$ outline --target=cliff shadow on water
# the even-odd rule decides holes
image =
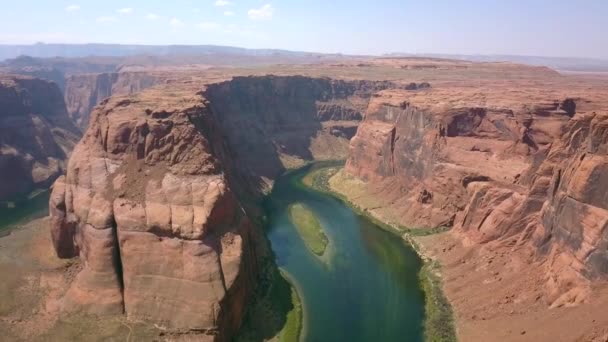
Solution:
[[[338,199],[304,186],[302,179],[310,170],[318,168],[320,164],[311,164],[299,169],[288,172],[277,180],[273,189],[263,202],[266,218],[264,223],[266,236],[272,247],[265,264],[264,278],[250,307],[243,329],[251,340],[262,340],[274,336],[284,341],[424,341],[424,296],[417,276],[423,263],[416,253],[397,236],[379,228],[373,222],[358,214]],[[329,241],[323,255],[317,255],[306,245],[305,238],[294,222],[289,212],[294,204],[302,204],[316,217]],[[275,326],[269,327],[263,314],[275,318],[271,322]],[[321,166],[340,166],[341,162],[328,162]],[[300,320],[293,320],[293,313],[302,315]],[[300,332],[299,336],[288,332]],[[278,310],[269,315],[269,310]]]
[[[259,234],[256,239],[256,249],[258,253],[258,263],[259,271],[255,289],[247,305],[247,309],[241,326],[234,340],[241,342],[276,340],[285,341],[297,341],[301,330],[301,324],[294,324],[288,321],[290,313],[301,315],[301,312],[293,312],[297,310],[294,300],[298,295],[295,289],[281,273],[276,263],[276,257],[270,246],[270,242],[265,235]],[[263,227],[266,225],[263,218],[257,224]]]

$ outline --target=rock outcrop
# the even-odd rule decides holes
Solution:
[[[606,277],[608,273],[608,204],[606,196],[608,190],[608,113],[592,113],[575,115],[564,128],[564,134],[549,147],[537,155],[537,160],[526,172],[515,188],[480,186],[471,191],[471,199],[455,227],[477,242],[509,243],[516,245],[529,244],[535,246],[540,257],[546,258],[547,299],[554,306],[574,304],[584,301],[589,293],[584,285],[588,280]]]
[[[63,302],[63,309],[67,311],[83,310],[91,313],[104,314],[125,312],[129,318],[150,321],[172,330],[193,330],[219,335],[221,340],[228,340],[239,326],[255,269],[250,224],[229,184],[224,161],[227,153],[222,143],[221,136],[201,98],[193,93],[188,96],[174,98],[143,94],[129,99],[119,98],[106,101],[96,110],[93,121],[70,159],[67,174],[55,183],[51,200],[52,233],[57,253],[65,258],[79,254],[85,266],[73,282]]]
[[[532,108],[491,108],[472,106],[424,109],[408,102],[409,92],[397,91],[388,91],[373,99],[365,118],[351,144],[351,154],[346,166],[346,171],[381,188],[386,188],[385,199],[392,204],[401,216],[398,223],[411,227],[432,227],[452,224],[455,214],[463,209],[468,198],[467,189],[471,183],[484,182],[511,184],[528,167],[527,158],[533,152],[546,145],[559,135],[561,125],[569,119],[567,113],[559,110],[559,103],[550,107]],[[544,115],[549,110],[554,111],[555,115]],[[412,91],[419,94],[425,90]]]
[[[5,200],[31,191],[36,188],[48,187],[64,170],[64,164],[70,152],[77,141],[79,133],[68,117],[61,92],[57,85],[51,82],[24,76],[6,76],[0,76],[0,179],[0,200]]]

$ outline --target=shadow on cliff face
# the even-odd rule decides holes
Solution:
[[[17,76],[1,76],[0,81],[0,102],[2,109],[0,116],[0,174],[2,178],[0,185],[0,200],[12,200],[24,196],[36,188],[46,188],[62,173],[62,166],[69,152],[74,146],[80,134],[68,118],[64,101],[60,90],[57,85],[46,81]]]
[[[335,139],[343,139],[346,145],[349,140],[344,138],[342,131],[331,123],[338,122],[350,122],[356,126],[362,117],[372,93],[397,86],[389,82],[346,81],[298,76],[275,76],[255,77],[236,77],[229,81],[211,85],[201,94],[207,99],[212,112],[225,135],[224,139],[229,146],[240,173],[249,179],[250,185],[261,195],[265,186],[264,179],[274,179],[284,172],[287,166],[281,158],[286,156],[304,161],[316,160],[318,147],[313,147],[313,141],[321,136],[327,138],[329,147]]]
[[[317,116],[315,101],[319,99],[325,87],[329,87],[329,82],[323,84],[312,79],[293,77],[285,78],[263,77],[238,77],[233,80],[210,86],[205,94],[220,125],[227,134],[226,139],[240,164],[247,167],[250,173],[260,177],[275,178],[285,170],[279,157],[279,152],[296,156],[306,160],[312,160],[312,155],[309,150],[310,139],[316,131],[322,128]]]
[[[234,191],[250,217],[262,217],[260,201],[268,186],[268,182],[275,179],[287,170],[285,158],[298,160],[302,162],[319,159],[321,154],[333,158],[332,153],[323,153],[339,140],[347,144],[348,139],[343,131],[356,127],[362,118],[372,93],[396,86],[389,82],[343,81],[324,78],[266,76],[262,77],[237,77],[229,81],[211,85],[201,93],[209,109],[207,119],[195,125],[207,136],[217,136],[211,141],[215,151],[225,151],[229,156],[220,157]],[[236,339],[238,341],[261,341],[276,338],[289,328],[288,315],[296,309],[294,304],[295,290],[279,271],[274,254],[266,237],[259,230],[254,239],[258,272],[252,297],[248,302],[245,317]],[[325,144],[314,146],[319,140],[325,140]],[[265,226],[262,219],[255,226]]]
[[[268,240],[261,229],[252,229],[243,237],[245,254],[237,276],[244,280],[241,285],[230,289],[231,296],[240,297],[241,301],[226,302],[228,309],[220,313],[219,321],[227,321],[220,327],[219,336],[232,336],[231,340],[242,341],[264,341],[277,337],[286,324],[288,314],[294,307],[291,300],[293,289],[280,273]],[[256,184],[250,180],[256,175],[250,168],[243,168],[242,161],[234,150],[239,147],[229,143],[226,136],[235,132],[226,131],[216,118],[217,112],[205,111],[205,115],[189,118],[193,125],[206,137],[213,151],[221,162],[231,188],[249,225],[256,227],[264,227],[264,211],[261,204],[262,183]],[[230,320],[231,311],[242,311],[242,305],[246,305],[243,320]],[[218,240],[214,247],[220,256],[222,253],[222,246]],[[267,145],[260,148],[268,150]]]

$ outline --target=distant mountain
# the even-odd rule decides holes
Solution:
[[[50,44],[39,43],[32,45],[0,45],[0,60],[15,58],[22,55],[45,58],[54,57],[64,57],[73,58],[78,57],[101,56],[121,57],[141,55],[156,56],[185,55],[222,55],[259,56],[270,56],[277,55],[297,57],[310,56],[319,56],[324,54],[304,52],[273,49],[249,49],[237,47],[210,45],[170,45],[166,46],[154,45],[131,45],[109,44]]]
[[[253,64],[308,63],[331,59],[340,59],[362,57],[366,56],[354,56],[274,49],[252,49],[228,46],[210,45],[132,45],[110,44],[52,44],[38,43],[31,45],[0,45],[0,61],[8,60],[4,64],[31,64],[33,60],[21,56],[28,56],[36,58],[52,58],[55,65],[61,63],[61,59],[83,59],[82,63],[90,62],[92,56],[96,63],[107,64],[123,64],[127,61],[131,63],[135,62],[147,64],[167,64],[170,60],[174,62],[178,55],[181,63],[207,63],[215,65],[244,65]],[[561,71],[586,72],[608,72],[608,60],[602,59],[567,57],[555,57],[508,55],[475,55],[430,53],[426,54],[391,53],[382,56],[387,57],[429,57],[455,59],[482,62],[510,62],[540,66],[546,66]]]
[[[546,66],[561,71],[584,72],[608,72],[608,60],[588,58],[564,57],[525,56],[517,55],[474,55],[452,54],[419,54],[397,53],[385,54],[385,57],[422,57],[420,56],[442,58],[457,59],[480,62],[511,62],[539,66]]]

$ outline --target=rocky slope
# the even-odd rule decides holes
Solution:
[[[606,114],[597,110],[604,107],[600,88],[596,94],[577,87],[529,85],[525,93],[513,91],[512,84],[490,85],[486,88],[452,86],[436,89],[409,91],[386,91],[374,98],[356,135],[351,142],[351,155],[346,165],[345,172],[365,181],[373,201],[364,205],[385,220],[411,228],[454,227],[454,231],[465,244],[529,247],[546,266],[546,299],[555,306],[586,301],[588,293],[584,285],[589,278],[605,277],[608,263],[606,248],[608,213],[604,194],[608,192],[606,180]]]
[[[0,200],[4,200],[27,193],[35,188],[47,187],[63,172],[64,164],[70,152],[77,141],[79,133],[68,117],[61,92],[57,85],[47,81],[21,76],[1,75],[0,80],[0,154]]]
[[[66,176],[56,180],[51,198],[51,231],[57,255],[64,258],[79,256],[85,265],[72,283],[61,304],[64,312],[81,311],[98,314],[126,314],[130,319],[151,322],[173,331],[195,331],[214,336],[219,340],[229,340],[238,329],[255,282],[261,252],[256,241],[262,231],[251,228],[250,217],[256,213],[249,199],[260,195],[260,181],[271,180],[286,169],[280,158],[315,159],[314,140],[322,135],[329,143],[347,144],[347,135],[354,132],[338,127],[355,127],[373,92],[396,86],[387,82],[336,81],[322,78],[268,77],[238,77],[231,80],[207,85],[189,82],[158,87],[127,97],[111,97],[96,108],[86,133],[70,159]]]
[[[587,279],[605,278],[608,274],[608,198],[608,186],[608,113],[592,113],[575,115],[564,128],[564,134],[552,144],[550,148],[540,154],[518,183],[519,187],[511,188],[490,187],[482,185],[471,190],[472,195],[456,227],[475,241],[503,240],[515,244],[530,243],[538,248],[538,253],[547,260],[547,298],[553,307],[587,301],[588,291],[579,285]]]

